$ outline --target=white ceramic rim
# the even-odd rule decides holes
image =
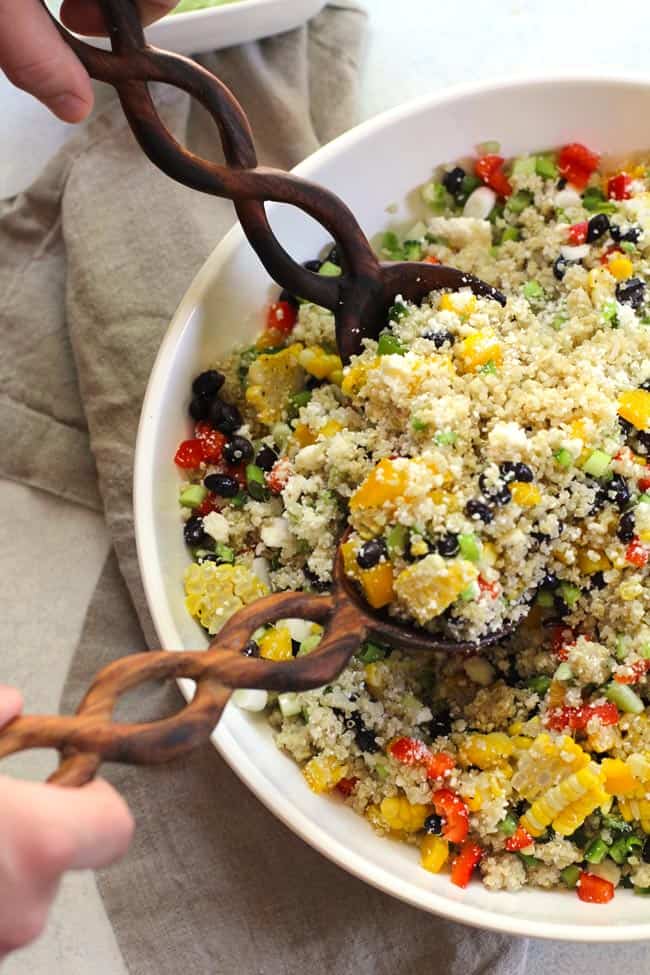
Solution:
[[[269,787],[258,769],[222,723],[213,733],[212,740],[221,755],[238,777],[275,816],[309,845],[343,869],[380,890],[420,909],[475,927],[514,935],[592,943],[632,942],[650,938],[650,922],[622,927],[602,924],[595,915],[593,924],[581,926],[523,919],[463,904],[430,891],[424,897],[421,890],[357,854],[349,847],[331,837],[279,792]],[[175,632],[162,576],[152,570],[142,553],[155,551],[155,527],[152,509],[146,503],[153,457],[155,416],[152,407],[159,399],[173,354],[185,330],[191,326],[191,313],[213,276],[213,265],[222,263],[238,248],[247,244],[243,231],[237,225],[230,230],[208,258],[192,282],[178,307],[156,357],[143,403],[138,431],[133,483],[136,544],[141,575],[148,605],[156,607],[156,631],[163,647],[172,643],[166,636]],[[380,114],[360,124],[318,150],[292,170],[298,175],[309,179],[315,169],[345,148],[395,120],[405,119],[428,106],[440,106],[460,98],[519,87],[572,84],[644,87],[650,91],[650,75],[638,73],[605,74],[566,70],[563,74],[512,75],[492,81],[450,86],[433,95],[424,95]],[[187,700],[193,697],[193,682],[183,679],[177,682]]]
[[[279,2],[276,0],[237,0],[236,4],[232,2],[219,5],[201,8],[194,10],[184,11],[177,13],[171,12],[167,14],[161,20],[184,24],[190,21],[194,22],[203,17],[213,15],[227,9],[232,6],[238,6],[241,10],[241,5],[245,5],[247,13],[254,15],[259,8],[268,7]]]

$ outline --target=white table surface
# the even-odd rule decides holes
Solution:
[[[365,0],[370,13],[370,36],[363,76],[361,114],[364,119],[407,99],[452,84],[517,74],[581,69],[649,74],[646,64],[650,28],[650,12],[645,0],[629,0],[621,7],[610,0],[464,0],[463,4],[420,0]],[[5,581],[0,598],[0,680],[21,686],[31,711],[55,708],[86,607],[109,546],[100,517],[16,484],[0,482],[0,575]],[[10,975],[89,975],[126,975],[91,875],[85,874],[66,879],[45,935],[32,947],[12,957],[2,970]],[[68,135],[70,129],[49,116],[43,108],[0,78],[0,195],[12,195],[25,188]],[[643,971],[643,947],[544,947],[532,944],[527,972],[533,975],[543,970],[610,972],[623,965]],[[31,756],[19,769],[27,775],[42,775],[43,759]],[[430,142],[432,163],[435,159],[435,133],[425,132],[422,137]],[[46,639],[48,667],[45,673],[41,670]],[[640,131],[647,121],[639,118]]]

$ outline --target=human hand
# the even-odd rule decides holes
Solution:
[[[0,67],[13,84],[35,96],[64,122],[81,122],[91,111],[93,100],[92,88],[87,72],[69,47],[59,35],[39,0],[0,0]],[[67,27],[80,34],[95,35],[105,33],[101,11],[95,0],[62,0],[61,19]],[[143,24],[148,24],[162,17],[175,7],[179,0],[137,0]]]
[[[66,870],[94,869],[105,866],[120,858],[127,851],[133,832],[133,820],[125,803],[107,783],[101,781],[76,789],[20,781],[0,776],[0,958],[35,939],[43,929],[49,907],[56,893],[61,877]],[[0,728],[19,713],[23,704],[17,691],[0,685]]]

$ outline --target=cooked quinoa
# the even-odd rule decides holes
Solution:
[[[347,803],[381,834],[419,848],[421,866],[464,887],[476,867],[488,889],[574,887],[584,901],[606,902],[620,885],[650,892],[650,743],[648,673],[650,666],[650,303],[646,301],[650,248],[650,173],[640,161],[610,171],[584,146],[575,145],[506,162],[492,151],[467,164],[444,167],[422,191],[431,214],[404,236],[388,231],[380,245],[385,259],[438,261],[476,275],[501,290],[507,304],[461,292],[433,294],[417,308],[397,295],[383,328],[344,369],[336,352],[332,314],[284,293],[269,310],[267,328],[253,347],[239,350],[194,381],[190,411],[196,436],[180,445],[175,460],[186,476],[181,495],[185,538],[194,556],[185,578],[187,608],[212,635],[236,610],[271,590],[328,590],[337,544],[347,528],[343,566],[371,607],[428,630],[471,640],[519,623],[515,635],[476,655],[408,654],[378,643],[366,642],[336,682],[315,691],[243,698],[249,706],[265,709],[279,746],[300,764],[308,787]],[[246,652],[279,661],[315,650],[322,630],[315,624],[294,619],[258,630]],[[336,247],[317,265],[324,274],[341,273]]]

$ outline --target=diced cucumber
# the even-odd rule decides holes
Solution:
[[[246,467],[246,479],[248,492],[253,499],[260,501],[265,499],[268,494],[264,472],[261,468],[254,464],[248,464]]]
[[[569,450],[564,448],[562,448],[555,452],[553,456],[557,464],[561,467],[567,469],[573,465],[573,456]]]
[[[391,559],[396,556],[401,556],[405,553],[408,534],[408,530],[406,526],[401,524],[397,524],[390,529],[386,541],[389,555]]]
[[[537,675],[528,679],[527,686],[532,690],[542,696],[546,694],[550,686],[552,679],[547,675]]]
[[[221,563],[234,563],[235,556],[232,548],[218,541],[215,546],[215,552]]]
[[[356,657],[366,664],[377,662],[386,658],[386,650],[379,645],[370,641],[366,641],[362,646]]]
[[[623,712],[633,714],[640,714],[644,712],[645,706],[641,698],[634,692],[630,686],[613,681],[605,688],[605,696]]]
[[[528,190],[522,189],[511,195],[506,204],[506,209],[513,213],[517,214],[522,212],[533,202],[533,194]]]
[[[567,681],[572,679],[573,675],[569,665],[565,660],[558,665],[552,679],[559,681]]]
[[[536,162],[535,157],[532,156],[518,157],[514,162],[512,172],[513,179],[524,178],[533,175],[536,169]]]
[[[462,533],[458,535],[458,540],[461,556],[465,559],[472,562],[477,562],[480,560],[482,548],[481,543],[477,536],[473,533]]]
[[[208,495],[208,490],[202,484],[190,484],[182,490],[179,499],[181,506],[192,509],[196,509],[201,505]]]
[[[534,301],[541,300],[544,296],[544,291],[540,284],[535,280],[530,280],[523,285],[522,292],[525,298],[530,301]]]
[[[535,170],[536,174],[544,178],[551,179],[557,178],[558,170],[552,155],[543,154],[535,156]]]
[[[579,879],[581,872],[581,870],[579,866],[575,864],[571,864],[565,868],[560,873],[560,877],[567,887],[571,888],[575,888]]]
[[[404,355],[407,350],[395,336],[389,333],[385,333],[379,336],[377,351],[379,356],[394,354],[400,355]]]
[[[514,835],[518,826],[518,820],[511,814],[507,814],[497,825],[497,827],[501,833],[507,837]]]
[[[604,477],[609,471],[612,460],[612,456],[604,451],[597,449],[591,453],[583,465],[583,471],[587,474],[598,479]]]
[[[297,656],[302,656],[307,655],[313,651],[319,644],[322,638],[322,634],[310,634],[301,641]]]
[[[334,277],[339,277],[342,273],[342,268],[327,259],[322,264],[318,272],[321,276]]]
[[[435,434],[434,439],[435,443],[440,446],[451,445],[455,444],[459,436],[453,431],[441,431]]]
[[[591,841],[585,850],[584,857],[587,862],[594,864],[601,863],[608,853],[608,845],[600,838],[596,838]]]
[[[302,705],[298,694],[294,692],[287,692],[278,695],[278,702],[282,715],[286,718],[296,716],[302,712]]]
[[[578,601],[582,593],[579,587],[567,582],[562,582],[559,587],[560,595],[568,607],[572,609]]]

